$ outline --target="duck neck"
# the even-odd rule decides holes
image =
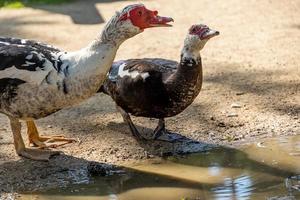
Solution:
[[[177,80],[175,81],[179,83],[179,84],[183,82],[181,81],[187,82],[193,84],[197,81],[199,77],[202,77],[202,66],[200,52],[199,50],[192,47],[191,45],[185,44],[181,52],[181,57],[180,62],[178,66],[178,68],[175,74],[174,74]]]
[[[84,48],[79,51],[70,54],[68,59],[70,63],[69,66],[69,73],[66,78],[70,82],[72,82],[72,86],[76,87],[77,84],[81,84],[81,82],[88,82],[91,84],[86,84],[91,86],[94,84],[101,84],[101,80],[103,80],[109,70],[116,55],[116,53],[120,45],[115,43],[100,40],[96,40],[91,43],[88,47]]]
[[[108,72],[111,66],[116,55],[116,53],[119,47],[129,36],[115,29],[115,23],[109,22],[100,36],[95,40],[87,47],[80,50],[76,52],[70,53],[63,56],[63,62],[66,63],[67,68],[65,74],[64,83],[64,93],[71,97],[72,99],[76,99],[81,100],[89,97],[96,93],[99,88],[105,79]]]
[[[181,59],[176,72],[171,76],[170,76],[168,80],[168,84],[172,85],[171,94],[174,97],[174,101],[179,100],[186,99],[187,103],[193,100],[195,96],[197,96],[201,89],[202,83],[202,67],[201,58],[200,54],[198,50],[191,49],[191,47],[185,44],[181,52]]]

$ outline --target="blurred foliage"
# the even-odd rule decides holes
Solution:
[[[32,5],[39,4],[57,4],[64,3],[72,1],[73,0],[0,0],[0,8],[4,7],[5,8],[20,8]]]

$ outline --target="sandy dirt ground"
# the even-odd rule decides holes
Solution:
[[[140,143],[135,140],[109,97],[99,93],[80,105],[62,110],[50,116],[37,121],[40,132],[44,134],[62,134],[78,138],[82,141],[59,148],[66,155],[58,156],[47,163],[30,161],[17,156],[12,143],[12,136],[6,116],[0,115],[0,192],[20,192],[26,190],[36,190],[75,182],[86,177],[86,171],[82,170],[89,160],[117,164],[167,154],[171,152],[179,152],[203,150],[212,144],[225,145],[233,145],[279,135],[294,135],[300,133],[300,13],[300,0],[285,1],[277,0],[246,1],[232,0],[225,1],[193,0],[188,1],[176,0],[162,0],[160,1],[141,1],[150,8],[157,9],[160,14],[173,17],[175,21],[173,28],[151,29],[125,42],[118,52],[116,59],[152,57],[160,57],[178,60],[184,38],[190,25],[197,23],[204,23],[220,31],[221,35],[209,41],[201,53],[203,62],[204,78],[203,89],[192,105],[178,116],[167,119],[167,128],[190,138],[186,142],[175,144],[152,141]],[[122,8],[134,1],[82,1],[71,4],[56,6],[42,6],[17,10],[0,9],[0,35],[33,39],[49,43],[69,51],[76,50],[86,45],[101,31],[105,22],[113,15],[114,11]],[[148,136],[158,121],[141,118],[133,118],[139,129]],[[241,108],[233,108],[231,104],[238,104]],[[23,136],[27,139],[24,127]]]

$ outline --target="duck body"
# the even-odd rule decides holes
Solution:
[[[34,121],[35,120],[47,116],[61,109],[75,105],[90,97],[94,94],[105,79],[105,74],[107,73],[116,53],[118,46],[109,43],[103,42],[92,43],[90,47],[74,52],[67,53],[51,46],[30,40],[10,38],[0,38],[0,112],[9,117],[14,139],[14,144],[18,155],[35,160],[47,161],[53,155],[59,154],[59,151],[54,151],[26,148],[21,133],[21,124],[19,120],[26,120],[29,144],[43,149],[49,147],[54,148],[78,140],[74,138],[67,138],[62,135],[48,136],[40,136]],[[94,44],[98,48],[93,48]]]
[[[50,101],[53,101],[53,97],[56,99],[60,97],[60,91],[63,91],[63,82],[65,75],[61,69],[63,62],[59,59],[61,51],[59,49],[40,43],[34,41],[12,38],[0,38],[0,58],[1,62],[0,69],[0,79],[1,83],[0,100],[0,111],[5,114],[19,119],[30,118],[36,119],[52,113],[59,108],[55,105],[58,103],[53,104],[49,107]],[[53,79],[55,74],[55,79],[56,85],[48,80]]]
[[[133,135],[138,139],[144,139],[132,122],[130,115],[159,119],[158,125],[154,131],[154,135],[153,139],[157,139],[161,136],[167,135],[166,140],[172,142],[177,141],[165,128],[165,118],[174,116],[185,110],[194,100],[198,95],[201,89],[203,77],[202,72],[202,65],[200,53],[208,40],[220,33],[211,29],[204,25],[199,25],[193,25],[190,29],[184,41],[179,63],[169,60],[158,58],[132,59],[114,62],[106,80],[100,90],[101,91],[111,96],[116,103],[119,110],[124,120],[128,125]]]
[[[115,62],[112,67],[107,80],[103,83],[103,91],[111,96],[118,106],[119,106],[125,111],[135,116],[154,118],[163,118],[175,116],[187,108],[194,100],[200,92],[202,84],[202,68],[201,59],[200,57],[196,59],[198,60],[183,58],[180,63],[171,60],[146,58],[142,59],[132,59],[124,61]]]
[[[103,69],[103,74],[99,68],[97,75],[89,74],[89,70],[84,71],[80,68],[80,63],[75,60],[80,54],[81,58],[88,54],[87,50],[83,50],[76,52],[67,53],[56,48],[45,44],[30,40],[10,38],[0,38],[0,80],[1,84],[0,93],[0,112],[19,119],[38,119],[51,114],[61,109],[78,103],[94,94],[100,87],[96,84],[101,84],[104,78],[107,69]],[[103,61],[108,63],[113,60],[114,54],[108,55]],[[77,70],[80,74],[80,69],[83,72],[82,77],[75,75]],[[110,53],[106,51],[103,56]],[[95,68],[98,63],[94,62]],[[96,52],[94,56],[99,56]]]

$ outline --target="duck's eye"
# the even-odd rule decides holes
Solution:
[[[142,11],[138,11],[138,15],[141,16],[142,16],[143,12]]]

